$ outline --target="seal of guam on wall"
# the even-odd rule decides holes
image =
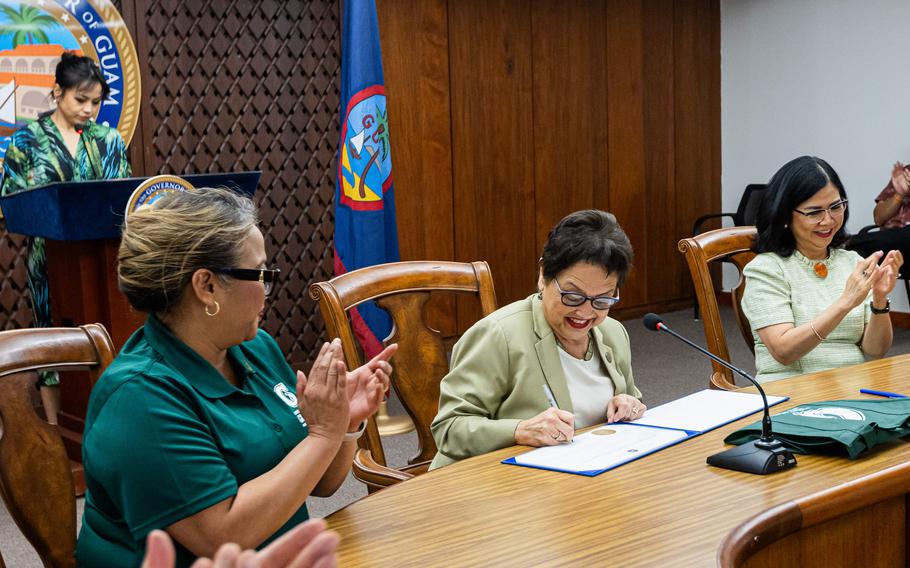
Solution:
[[[39,114],[52,109],[51,92],[53,88],[55,68],[64,51],[73,51],[90,57],[98,63],[111,89],[110,96],[102,102],[96,122],[117,129],[129,145],[138,120],[141,95],[140,74],[135,45],[120,14],[109,0],[0,0],[0,162],[5,153],[11,134],[30,121],[36,120]]]

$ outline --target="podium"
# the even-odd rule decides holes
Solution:
[[[51,310],[54,325],[66,327],[99,322],[105,326],[118,350],[133,332],[144,323],[145,314],[133,310],[118,289],[116,267],[118,249],[125,208],[133,191],[148,178],[122,178],[124,179],[53,183],[0,198],[0,206],[5,217],[8,232],[45,238]],[[58,419],[61,433],[71,460],[81,462],[81,437],[91,387],[87,373],[69,372],[61,382],[61,409]],[[214,174],[195,174],[180,176],[194,187],[227,186],[251,197],[255,191],[261,171]]]

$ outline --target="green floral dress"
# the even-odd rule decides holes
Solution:
[[[85,124],[83,134],[77,146],[75,160],[69,152],[58,129],[48,115],[17,130],[12,137],[4,158],[1,194],[6,195],[60,181],[75,181],[129,177],[132,171],[128,162],[125,143],[117,130],[90,121]],[[44,238],[30,237],[27,241],[27,281],[31,296],[34,327],[48,327],[52,325],[47,273]],[[44,373],[42,377],[43,384],[57,384],[59,380],[55,373]]]

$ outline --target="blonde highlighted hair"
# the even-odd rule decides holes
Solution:
[[[168,313],[177,305],[194,272],[201,268],[222,268],[235,267],[243,241],[258,222],[256,208],[249,198],[225,188],[201,188],[188,192],[177,191],[166,195],[151,205],[131,214],[123,229],[118,256],[118,285],[132,306],[137,310],[150,313]]]

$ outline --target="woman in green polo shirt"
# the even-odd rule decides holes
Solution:
[[[864,362],[864,356],[881,357],[891,348],[892,336],[888,295],[893,290],[903,259],[899,250],[883,255],[880,250],[865,258],[843,248],[847,239],[846,224],[848,218],[847,197],[839,176],[828,163],[817,157],[803,156],[787,163],[773,176],[763,197],[757,220],[758,236],[755,247],[760,254],[743,269],[746,283],[742,306],[753,330],[758,381],[767,381]]]
[[[84,518],[77,549],[78,564],[88,566],[136,566],[141,563],[146,535],[153,529],[165,529],[177,543],[177,565],[188,565],[196,556],[211,556],[222,542],[236,542],[243,548],[260,547],[308,518],[305,502],[309,495],[325,496],[335,492],[347,475],[364,421],[378,408],[392,371],[388,361],[397,347],[391,346],[363,367],[347,373],[338,340],[324,344],[308,377],[292,371],[274,339],[258,328],[266,298],[279,272],[265,267],[267,258],[252,201],[228,190],[204,188],[193,192],[174,192],[128,217],[118,257],[119,285],[133,307],[149,314],[145,325],[131,336],[92,391],[83,438],[83,460],[87,488]]]

